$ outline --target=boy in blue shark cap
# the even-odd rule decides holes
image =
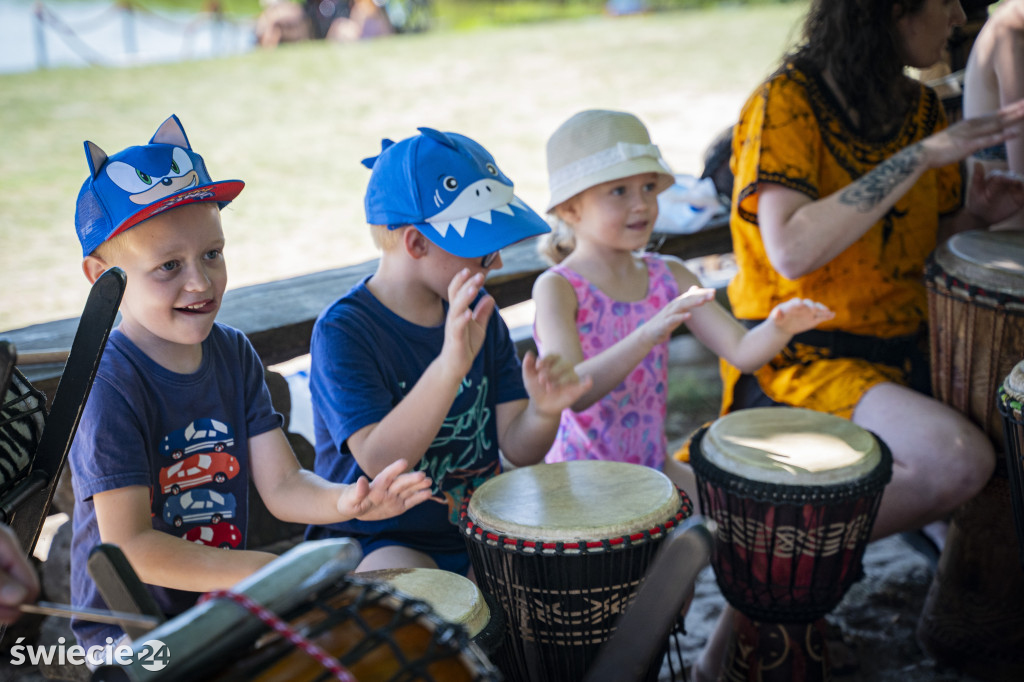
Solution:
[[[520,365],[508,329],[495,311],[495,301],[482,289],[486,273],[502,266],[500,249],[550,230],[544,220],[514,195],[513,185],[482,146],[465,136],[419,127],[420,134],[395,143],[384,139],[380,155],[363,161],[372,171],[365,199],[366,216],[381,257],[376,271],[321,313],[312,332],[310,381],[316,436],[316,472],[328,480],[346,482],[373,475],[401,456],[433,479],[432,499],[388,521],[356,521],[309,527],[307,538],[346,536],[357,538],[365,554],[357,571],[409,567],[438,568],[468,575],[469,558],[456,521],[463,494],[501,471],[498,451],[517,466],[539,463],[553,442],[562,410],[589,388],[591,380],[578,378],[571,365],[552,355],[539,360],[530,352]]]
[[[272,407],[260,360],[242,332],[215,322],[227,281],[220,210],[242,190],[242,181],[212,182],[201,157],[191,148],[177,117],[167,118],[147,145],[131,147],[109,157],[96,144],[85,143],[90,172],[79,195],[76,218],[86,277],[93,282],[109,267],[119,266],[128,275],[119,324],[110,336],[69,457],[75,496],[71,568],[72,601],[76,606],[102,608],[104,604],[85,567],[89,553],[100,542],[118,545],[168,617],[192,606],[201,592],[229,587],[273,559],[275,555],[246,549],[249,477],[269,510],[283,520],[301,523],[334,522],[353,518],[376,519],[394,515],[429,497],[429,482],[421,473],[407,474],[402,461],[385,470],[372,481],[352,479],[349,486],[329,483],[300,467],[281,428],[283,419]],[[72,620],[74,634],[85,648],[115,644],[124,634],[117,626]]]

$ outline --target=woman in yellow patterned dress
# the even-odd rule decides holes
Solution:
[[[835,311],[835,318],[813,331],[797,335],[785,351],[751,376],[723,364],[723,412],[763,405],[782,404],[805,407],[846,417],[881,436],[894,453],[893,479],[885,491],[873,533],[875,538],[922,527],[942,517],[980,490],[994,469],[994,449],[983,433],[955,411],[929,397],[926,335],[927,299],[923,279],[924,260],[940,240],[958,230],[985,228],[1024,206],[1024,185],[1002,174],[968,173],[961,160],[1014,134],[1024,115],[1024,101],[949,127],[940,100],[932,90],[904,75],[904,66],[923,68],[936,63],[953,28],[966,20],[958,0],[812,0],[801,43],[785,57],[780,68],[749,97],[735,129],[731,163],[734,179],[731,231],[739,271],[728,290],[734,316],[755,325],[780,301],[799,296],[817,300]],[[694,671],[698,680],[714,674],[720,660],[712,645]]]

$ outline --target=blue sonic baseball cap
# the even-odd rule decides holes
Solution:
[[[212,181],[201,156],[193,152],[178,117],[172,115],[161,125],[147,145],[130,147],[110,156],[92,142],[84,142],[90,175],[83,185],[78,196],[75,219],[76,231],[85,257],[101,244],[118,234],[162,212],[190,203],[211,201],[218,202],[221,209],[240,193],[245,184],[241,180]]]
[[[527,238],[550,232],[549,224],[514,194],[513,184],[498,168],[491,154],[476,142],[462,135],[421,127],[418,135],[395,142],[384,138],[379,156],[362,160],[372,172],[364,202],[367,222],[373,225],[383,225],[391,229],[412,225],[437,246],[454,255],[466,258],[481,257]]]

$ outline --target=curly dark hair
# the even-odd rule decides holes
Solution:
[[[903,74],[904,60],[899,50],[894,15],[905,16],[919,11],[926,0],[813,0],[804,25],[802,42],[786,57],[803,69],[818,73],[829,72],[835,81],[848,107],[857,114],[861,131],[869,137],[881,137],[890,132],[895,121],[900,121],[909,107],[914,103],[918,88]]]

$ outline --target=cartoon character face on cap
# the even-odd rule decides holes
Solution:
[[[127,150],[120,159],[111,158],[101,172],[106,174],[110,181],[126,193],[126,198],[134,204],[146,205],[182,190],[199,184],[199,176],[194,167],[194,162],[188,151],[182,147],[167,145],[162,146],[166,148],[159,149],[154,153],[136,155]]]
[[[420,127],[419,134],[396,143],[388,139],[383,140],[381,154],[363,160],[363,164],[373,170],[365,199],[367,222],[395,228],[407,225],[415,225],[423,235],[446,251],[460,257],[475,258],[494,252],[519,241],[549,231],[546,222],[515,195],[512,181],[501,172],[490,153],[478,143],[463,135]]]
[[[432,165],[441,172],[436,175],[419,172],[419,190],[424,206],[432,205],[439,210],[425,219],[444,239],[449,228],[455,229],[460,236],[464,236],[470,220],[478,220],[487,224],[492,224],[492,210],[513,216],[512,206],[526,208],[513,194],[513,184],[497,167],[491,155],[478,144],[466,137],[455,134],[446,134],[427,128],[420,128],[423,135],[440,143],[440,148],[431,156]]]
[[[85,255],[110,238],[164,211],[193,202],[216,201],[221,208],[234,199],[245,185],[239,180],[212,181],[201,156],[192,150],[185,132],[176,116],[171,115],[157,130],[148,144],[130,147],[109,156],[97,144],[86,141],[85,148],[90,174],[80,191],[76,213],[76,229]]]

